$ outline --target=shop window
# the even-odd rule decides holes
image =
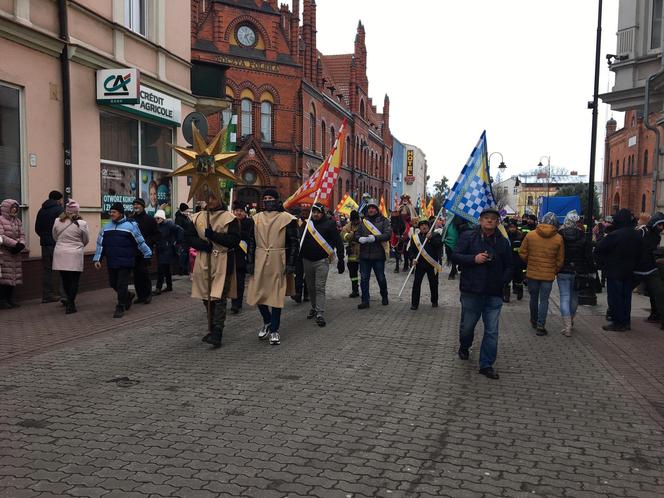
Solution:
[[[20,90],[9,86],[0,85],[0,201],[9,198],[21,202],[22,198],[21,183],[21,140],[20,131],[21,127],[20,106]]]
[[[125,17],[125,25],[128,29],[147,37],[147,0],[124,0],[125,7],[124,11]]]
[[[146,201],[146,213],[153,215],[157,209],[164,209],[169,217],[172,212],[171,199],[172,181],[169,175],[173,166],[173,156],[168,144],[173,142],[173,132],[172,128],[138,120],[107,112],[100,113],[101,146],[101,194],[102,220],[107,219],[107,212],[113,202],[122,202],[127,212],[131,212],[133,199],[139,197]]]
[[[261,141],[265,143],[272,143],[272,103],[265,101],[261,103]]]
[[[252,107],[253,102],[248,99],[241,99],[241,137],[244,138],[252,134]]]

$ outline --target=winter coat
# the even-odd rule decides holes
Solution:
[[[0,205],[0,238],[2,241],[0,244],[0,285],[16,286],[22,284],[22,256],[19,252],[13,255],[12,250],[19,243],[25,245],[25,237],[21,220],[16,216],[11,216],[10,211],[13,206],[19,206],[18,202],[12,199],[5,199]]]
[[[344,246],[336,226],[336,222],[324,215],[319,221],[310,220],[313,226],[331,247],[333,251],[332,256],[333,258],[335,249],[338,259],[344,261]],[[329,258],[327,253],[308,231],[305,223],[300,229],[300,237],[306,232],[298,257],[312,261],[317,261]]]
[[[380,234],[375,236],[375,241],[371,243],[360,244],[360,254],[358,258],[368,260],[385,260],[389,251],[389,241],[392,235],[392,231],[389,220],[379,214],[371,218],[367,216],[361,221],[358,229],[355,234],[355,241],[358,242],[361,237],[366,237],[373,235],[365,223],[366,220],[372,223],[378,230]]]
[[[240,238],[241,240],[240,245],[235,252],[236,256],[236,268],[238,272],[246,272],[247,259],[247,255],[251,233],[252,233],[254,224],[252,219],[248,216],[241,220],[237,218],[235,222],[238,225]]]
[[[564,263],[559,273],[572,274],[585,274],[590,272],[591,268],[589,257],[589,251],[587,246],[585,233],[576,227],[568,227],[560,229],[559,233],[563,239],[564,245]]]
[[[634,274],[638,276],[644,276],[659,271],[655,260],[656,259],[655,252],[659,246],[661,238],[661,233],[656,229],[649,226],[644,226],[636,230],[642,241],[642,247],[641,254],[634,271]]]
[[[184,238],[184,230],[179,226],[170,220],[165,220],[157,226],[160,234],[155,245],[158,264],[163,265],[177,264],[179,260],[177,251],[180,247]]]
[[[36,216],[35,227],[35,231],[40,238],[40,246],[55,246],[55,241],[52,233],[53,227],[55,222],[63,212],[64,208],[56,201],[48,198],[42,205]]]
[[[459,266],[461,271],[460,282],[460,292],[493,296],[502,296],[504,287],[512,278],[513,270],[511,249],[508,240],[503,237],[497,229],[491,237],[484,236],[479,227],[472,230],[466,230],[460,236],[456,247],[452,254],[452,261]],[[486,251],[491,256],[491,260],[481,264],[475,263],[475,256]]]
[[[175,221],[174,221],[176,225],[182,228],[183,232],[186,232],[187,227],[189,223],[191,223],[189,216],[181,211],[177,211],[175,215]],[[182,243],[184,251],[188,249],[186,238]]]
[[[148,247],[153,250],[160,237],[160,232],[159,227],[155,219],[144,211],[142,214],[134,214],[129,218],[132,222],[136,223]]]
[[[253,216],[254,228],[250,237],[247,259],[247,264],[253,267],[254,271],[248,282],[246,302],[250,305],[257,305],[262,304],[272,307],[283,308],[286,295],[295,295],[294,273],[286,273],[287,267],[294,269],[298,256],[299,242],[297,220],[291,215],[282,211],[262,211]]]
[[[356,223],[350,222],[345,225],[342,230],[342,234],[341,234],[343,242],[347,243],[347,261],[356,263],[359,261],[360,245],[355,239],[355,233],[358,229],[362,221]]]
[[[520,258],[527,264],[526,276],[530,279],[544,281],[554,281],[558,273],[564,264],[564,245],[562,237],[558,233],[556,227],[550,224],[540,223],[534,230],[527,233],[522,242],[519,251]]]
[[[208,213],[204,211],[198,212],[187,226],[186,233],[186,239],[189,246],[199,251],[195,260],[192,275],[192,298],[208,300],[208,267],[212,276],[211,291],[210,295],[213,301],[223,298],[235,298],[237,294],[236,280],[234,276],[234,254],[240,242],[239,232],[235,217],[228,211],[220,209],[215,211],[210,211],[208,223]],[[205,236],[205,229],[209,226],[214,230],[215,234],[209,241]],[[212,251],[208,251],[210,240],[212,244]],[[229,285],[225,286],[227,279]]]
[[[419,233],[414,234],[413,237],[418,237],[421,245],[423,245],[423,251],[426,251],[435,261],[439,262],[441,261],[443,245],[442,234],[434,232],[429,240],[425,242],[426,236]],[[409,257],[413,260],[418,255],[419,251],[415,243],[411,241],[408,251]],[[420,257],[417,262],[417,267],[423,269],[427,269],[431,266],[424,257]]]
[[[82,272],[84,268],[84,250],[89,241],[89,234],[87,222],[81,219],[74,222],[67,218],[63,220],[57,219],[52,228],[52,236],[55,242],[52,270],[63,271]]]
[[[614,217],[614,229],[608,233],[597,243],[596,251],[602,262],[604,277],[614,279],[625,280],[630,279],[642,254],[642,243],[641,236],[636,229],[631,213],[626,209],[621,209]]]
[[[152,251],[147,245],[139,229],[137,224],[132,221],[123,218],[117,222],[110,221],[101,229],[96,242],[96,251],[92,261],[99,262],[105,257],[107,261],[107,267],[112,269],[123,268],[133,268],[135,265],[135,259],[139,251],[146,260],[152,258]]]

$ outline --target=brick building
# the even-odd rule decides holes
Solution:
[[[606,125],[605,154],[603,182],[603,193],[602,204],[604,208],[604,214],[611,214],[621,208],[628,208],[635,214],[652,211],[652,191],[653,155],[655,148],[655,138],[654,133],[646,129],[642,113],[638,111],[629,111],[625,113],[623,128],[617,130],[617,122],[611,118]],[[650,122],[654,125],[657,119],[655,115],[650,115]]]
[[[358,23],[353,54],[323,55],[316,48],[316,6],[314,0],[303,0],[301,23],[299,18],[300,0],[293,0],[293,10],[275,0],[192,0],[192,63],[215,68],[224,72],[223,93],[232,103],[233,112],[238,115],[238,140],[247,153],[237,165],[236,173],[242,181],[237,185],[237,198],[254,203],[266,187],[276,187],[284,197],[292,193],[321,163],[328,152],[344,119],[348,119],[349,127],[342,169],[332,202],[337,202],[345,192],[368,192],[373,196],[390,195],[392,140],[389,125],[389,97],[385,96],[381,113],[377,109],[369,95],[364,25]],[[211,134],[220,128],[223,117],[218,114],[210,117]]]

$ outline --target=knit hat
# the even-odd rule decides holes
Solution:
[[[51,200],[59,200],[63,198],[63,194],[60,192],[56,190],[54,190],[50,192],[48,198]]]
[[[144,200],[140,198],[136,198],[132,203],[133,204],[139,204],[143,206],[144,208],[146,204]]]
[[[154,218],[160,218],[164,220],[166,219],[166,215],[164,210],[160,209],[156,211],[154,215]]]
[[[72,199],[68,199],[70,200],[67,202],[65,210],[67,214],[78,214],[79,212],[80,206],[78,202]]]
[[[184,203],[181,203],[179,206],[179,210],[185,212],[183,211],[187,211],[189,208],[188,204]]]
[[[124,215],[125,212],[123,203],[118,202],[114,202],[109,209],[109,211],[114,210],[119,212]]]
[[[264,190],[262,195],[263,197],[267,196],[271,196],[272,197],[276,200],[279,200],[280,196],[278,191],[274,189],[268,189]]]

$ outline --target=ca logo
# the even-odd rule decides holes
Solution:
[[[127,86],[131,81],[131,75],[130,73],[123,76],[118,74],[109,76],[104,82],[105,96],[125,96],[129,95],[129,92]]]

